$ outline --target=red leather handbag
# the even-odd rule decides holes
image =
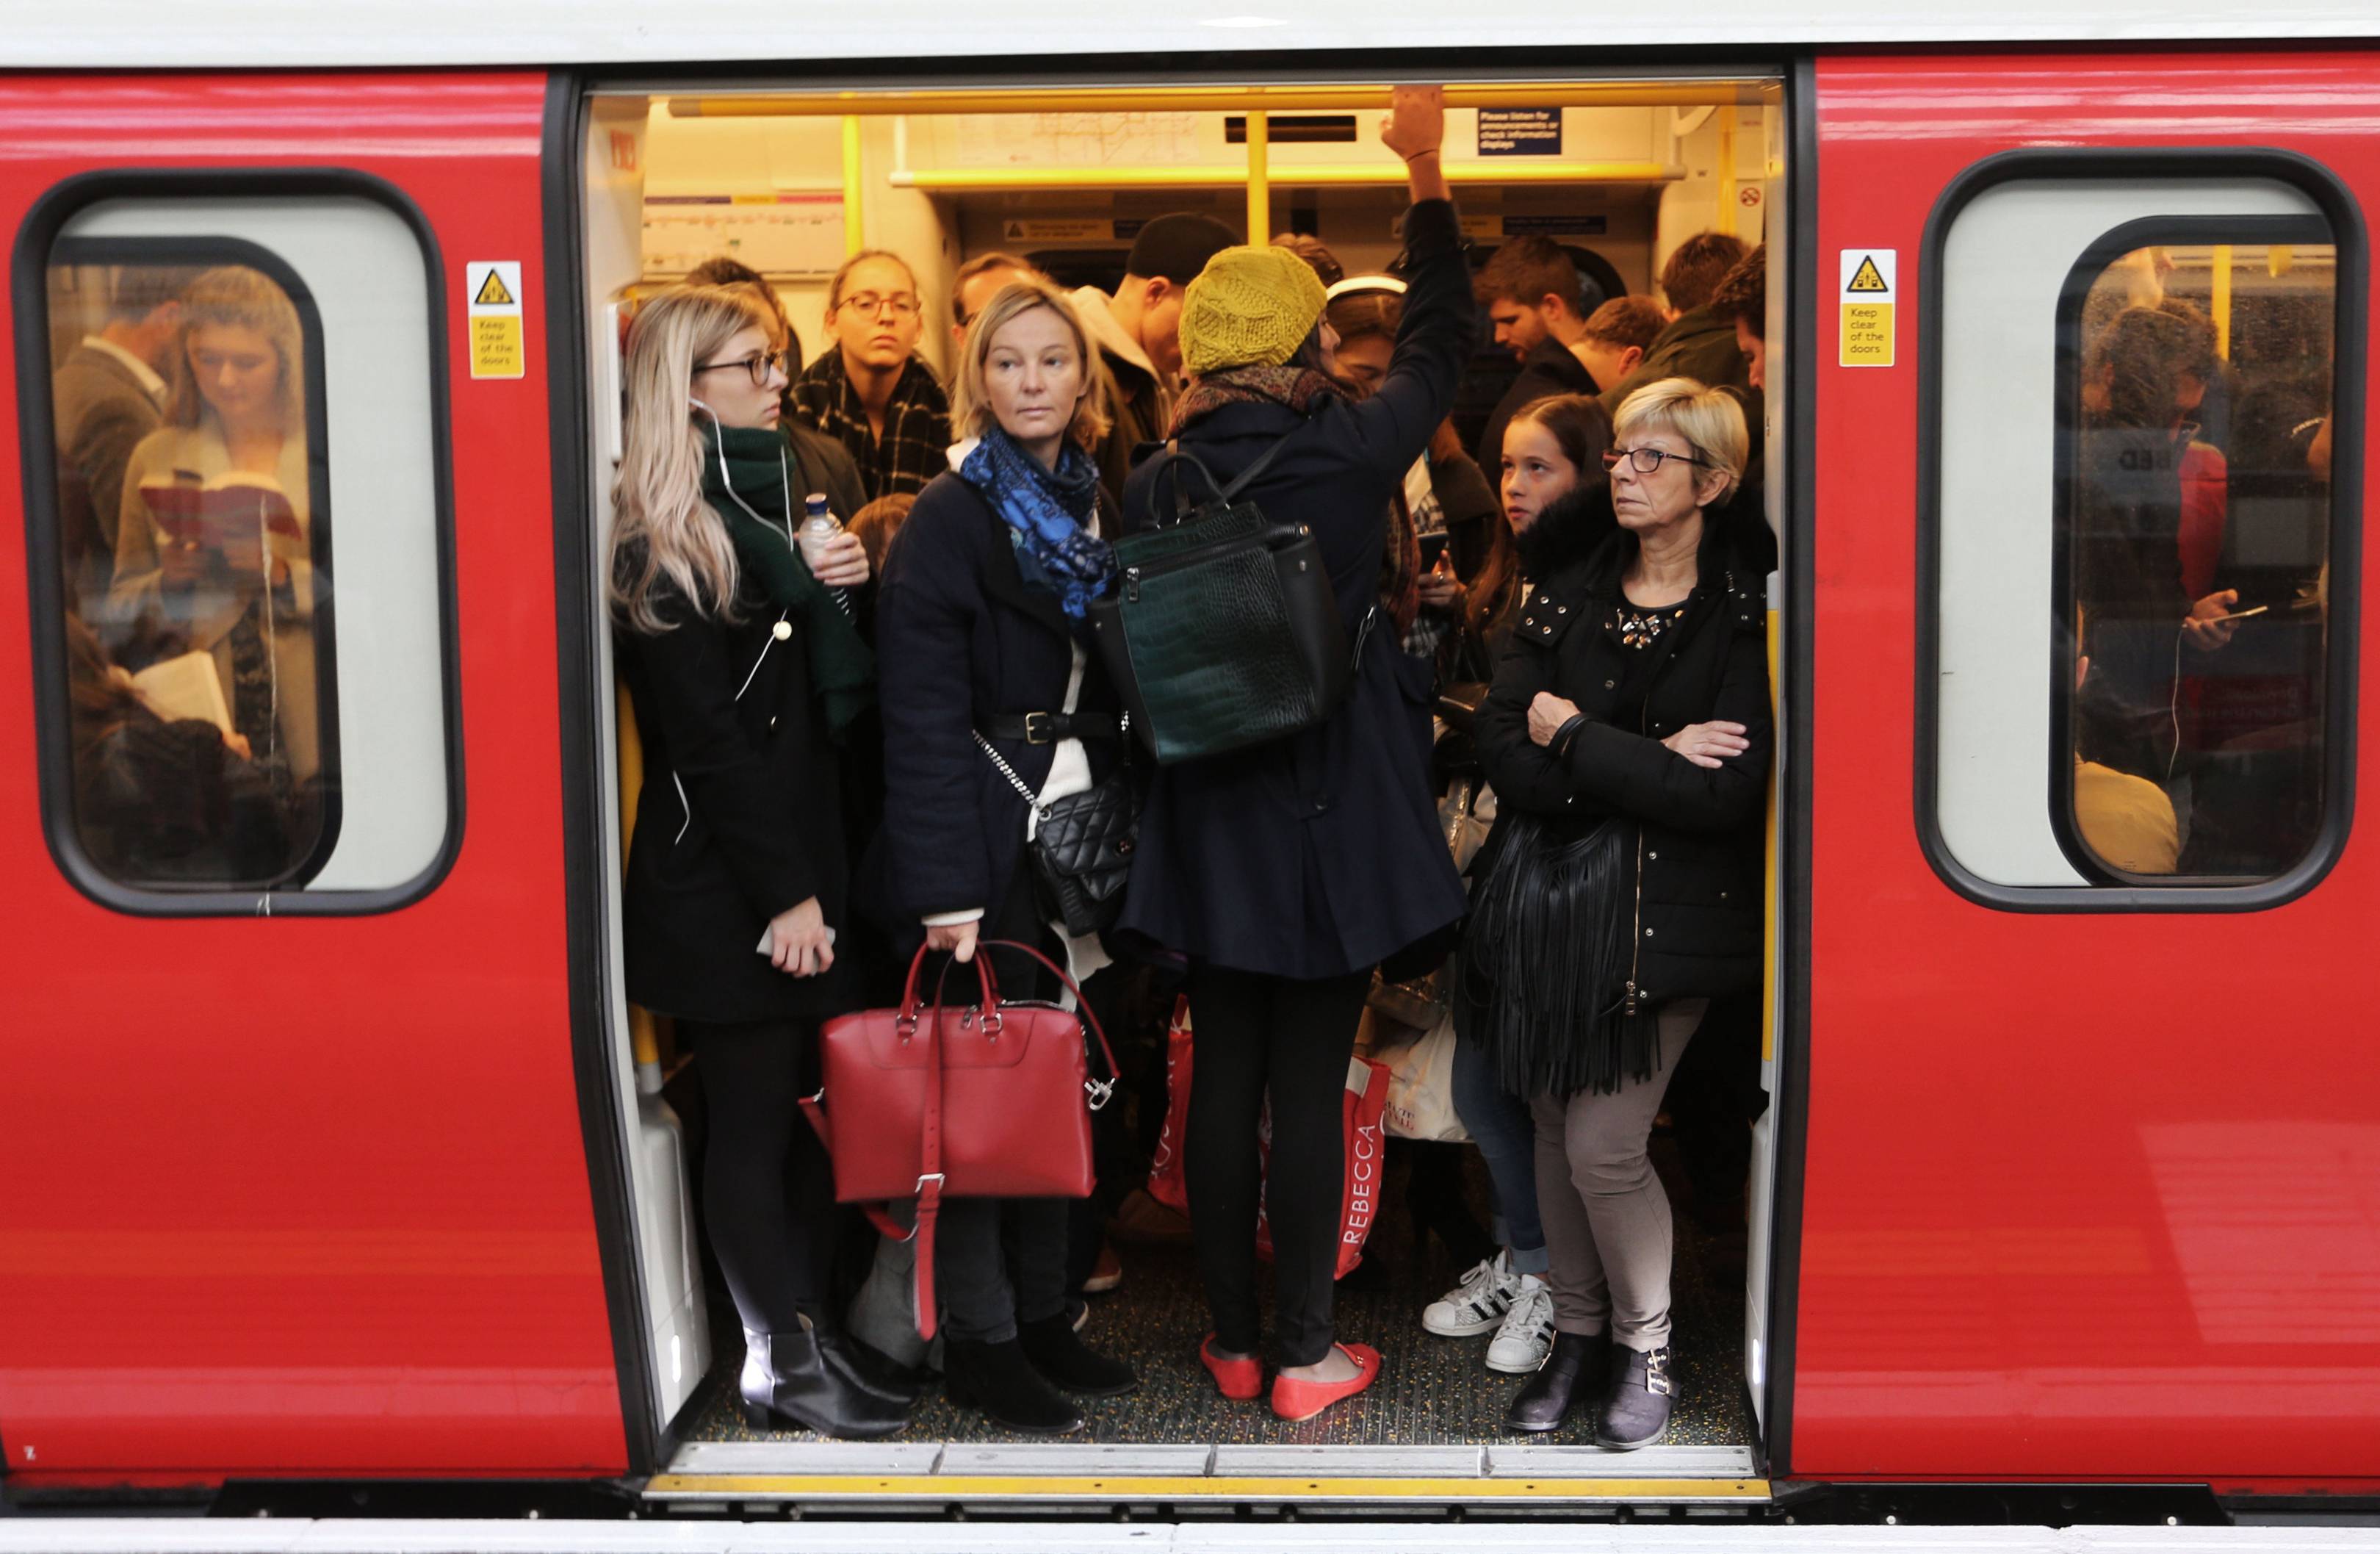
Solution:
[[[945,1008],[941,995],[952,967],[946,964],[930,1009],[921,1005],[919,984],[926,949],[913,960],[898,1009],[860,1011],[828,1021],[821,1030],[822,1089],[802,1102],[804,1112],[831,1154],[838,1201],[880,1204],[915,1200],[916,1229],[907,1233],[880,1212],[870,1212],[885,1234],[916,1236],[918,1329],[929,1340],[938,1326],[933,1296],[933,1246],[940,1205],[945,1197],[1087,1197],[1095,1184],[1089,1114],[1106,1105],[1118,1071],[1106,1037],[1073,979],[1039,952],[1014,941],[985,941],[973,959],[980,1002],[958,1008]],[[1002,1001],[987,951],[1014,950],[1050,969],[1075,996],[1079,1015],[1049,1003]],[[1099,1043],[1110,1078],[1090,1079],[1083,1038],[1086,1026]]]

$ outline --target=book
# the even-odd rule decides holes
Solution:
[[[159,717],[167,721],[192,719],[209,722],[228,735],[233,731],[232,718],[213,655],[204,651],[191,651],[172,658],[161,660],[131,676],[132,686],[145,705]]]
[[[261,531],[275,540],[274,553],[284,559],[304,559],[305,536],[291,501],[273,477],[246,471],[228,471],[207,479],[179,468],[167,476],[152,476],[140,481],[140,493],[156,528],[172,540],[212,551],[237,551],[256,545]]]

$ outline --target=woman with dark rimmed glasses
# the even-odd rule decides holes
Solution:
[[[789,1424],[840,1437],[879,1437],[902,1427],[915,1388],[835,1329],[829,1315],[834,1208],[831,1167],[818,1140],[798,1119],[796,1099],[816,1089],[817,1026],[857,1003],[836,937],[848,923],[843,755],[874,698],[873,657],[828,589],[863,585],[868,573],[857,540],[839,535],[814,575],[795,541],[804,495],[778,423],[783,374],[766,306],[747,287],[674,288],[644,302],[627,335],[626,410],[608,575],[621,673],[633,700],[646,771],[630,848],[623,909],[627,997],[675,1020],[679,1039],[692,1047],[708,1109],[704,1223],[746,1331],[740,1396],[749,1424]]]
[[[1749,434],[1734,398],[1689,380],[1667,379],[1636,391],[1620,407],[1608,452],[1609,498],[1554,516],[1564,524],[1618,526],[1590,550],[1536,579],[1476,723],[1482,760],[1500,809],[1483,856],[1465,945],[1466,1035],[1482,1045],[1506,1091],[1533,1098],[1539,1207],[1549,1256],[1556,1329],[1553,1352],[1512,1404],[1507,1425],[1527,1433],[1558,1429],[1578,1396],[1601,1393],[1594,1438],[1607,1449],[1635,1450],[1666,1431],[1677,1381],[1670,1367],[1670,1208],[1645,1150],[1669,1078],[1713,998],[1756,986],[1762,930],[1762,816],[1772,739],[1764,583],[1775,549],[1762,516],[1729,504],[1745,465]]]

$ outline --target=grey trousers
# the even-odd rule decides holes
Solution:
[[[1586,1091],[1566,1099],[1541,1095],[1532,1099],[1539,1204],[1550,1262],[1548,1278],[1558,1330],[1591,1336],[1609,1328],[1617,1344],[1647,1352],[1669,1343],[1672,1232],[1670,1205],[1646,1154],[1649,1135],[1672,1071],[1707,1010],[1708,999],[1688,998],[1669,1002],[1657,1012],[1660,1065],[1649,1078],[1628,1082],[1610,1095]]]

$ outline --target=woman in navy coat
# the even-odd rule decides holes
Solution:
[[[888,801],[882,839],[885,881],[901,939],[971,959],[979,939],[1057,942],[1079,981],[1105,958],[1096,935],[1068,940],[1038,903],[1028,843],[1035,814],[1019,783],[1043,803],[1088,789],[1115,769],[1123,735],[1114,689],[1087,648],[1088,602],[1113,583],[1114,563],[1100,528],[1099,469],[1087,452],[1105,427],[1094,346],[1068,298],[1041,281],[1021,279],[998,292],[972,325],[960,366],[956,420],[968,438],[953,451],[957,466],[926,486],[890,550],[878,613]],[[955,1198],[942,1207],[937,1274],[945,1321],[949,1395],[1014,1429],[1055,1435],[1082,1428],[1081,1412],[1062,1392],[1113,1396],[1137,1385],[1131,1368],[1084,1346],[1066,1311],[1068,1210],[1064,1200]],[[1034,963],[1001,953],[1002,990],[1034,996]]]
[[[1247,493],[1270,517],[1307,523],[1318,539],[1350,640],[1361,642],[1350,698],[1324,726],[1265,746],[1160,770],[1146,808],[1122,928],[1188,955],[1196,1041],[1185,1159],[1198,1260],[1216,1329],[1200,1354],[1227,1396],[1255,1398],[1262,1386],[1254,1236],[1260,1187],[1257,1116],[1269,1097],[1273,1138],[1265,1199],[1276,1255],[1277,1414],[1302,1419],[1367,1386],[1379,1368],[1375,1350],[1333,1342],[1332,1297],[1342,1181],[1342,1099],[1353,1043],[1374,968],[1402,950],[1449,932],[1466,899],[1437,827],[1427,777],[1430,665],[1399,651],[1394,627],[1375,620],[1390,496],[1446,415],[1475,332],[1469,277],[1453,206],[1439,163],[1443,95],[1435,89],[1399,89],[1382,137],[1409,164],[1405,310],[1387,374],[1371,398],[1354,404],[1336,382],[1321,285],[1287,249],[1226,249],[1188,289],[1182,327],[1185,363],[1196,378],[1175,411],[1172,436],[1224,483],[1286,438],[1281,454]],[[1147,527],[1173,494],[1166,460],[1138,469],[1125,490],[1126,524]]]

